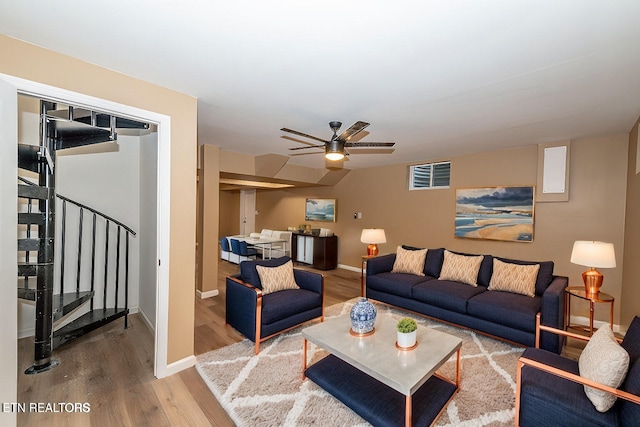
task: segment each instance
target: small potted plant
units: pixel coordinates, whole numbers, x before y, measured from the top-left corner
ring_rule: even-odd
[[[417,324],[415,320],[411,318],[403,318],[398,322],[397,327],[397,347],[405,349],[414,347],[416,344],[416,336]]]

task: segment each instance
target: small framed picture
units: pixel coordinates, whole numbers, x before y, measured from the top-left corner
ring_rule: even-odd
[[[305,221],[317,221],[336,222],[336,199],[315,199],[307,198],[305,206]]]

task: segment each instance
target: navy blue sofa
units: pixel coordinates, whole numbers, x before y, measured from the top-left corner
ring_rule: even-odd
[[[291,259],[287,256],[278,258],[266,260],[244,261],[240,263],[240,273],[226,278],[226,322],[255,343],[255,353],[259,354],[260,342],[310,320],[318,318],[323,319],[323,303],[324,277],[320,274],[304,270],[294,269],[294,278],[300,289],[294,289],[284,290],[263,295],[261,282],[256,267],[258,265],[276,267],[284,264]]]
[[[531,262],[495,257],[501,261],[525,265],[540,264],[536,285],[535,296],[531,297],[514,293],[488,290],[493,268],[493,256],[485,254],[478,274],[477,287],[457,282],[445,280],[438,280],[444,259],[444,248],[428,249],[424,269],[424,276],[402,273],[391,273],[396,254],[390,254],[367,260],[366,279],[366,297],[472,329],[525,346],[534,346],[536,338],[536,314],[541,311],[542,324],[559,329],[564,329],[565,288],[568,284],[568,277],[553,275],[553,261]],[[565,338],[544,331],[540,338],[540,347],[558,354],[561,350]]]
[[[527,348],[519,360],[518,367],[516,397],[516,425],[541,427],[548,426],[573,426],[577,427],[596,426],[640,426],[640,318],[635,316],[621,344],[629,355],[629,366],[626,377],[620,387],[615,391],[619,396],[612,408],[603,413],[597,411],[585,393],[583,384],[585,380],[579,376],[578,362],[544,350],[535,348]],[[571,336],[576,335],[559,330],[557,334]]]

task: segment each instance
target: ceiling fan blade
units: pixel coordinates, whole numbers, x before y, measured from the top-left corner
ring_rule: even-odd
[[[346,142],[344,147],[391,147],[395,145],[395,143],[393,142],[356,142],[352,143]]]
[[[290,136],[286,135],[282,135],[281,138],[284,139],[298,143],[303,144],[310,146],[316,146],[316,144],[314,143]]]
[[[361,148],[363,149],[358,148],[354,148],[350,150],[350,154],[392,154],[395,150],[396,149],[388,148]]]
[[[286,132],[292,133],[297,135],[319,141],[325,143],[329,142],[328,141],[321,139],[317,137],[313,136],[297,131],[286,128],[282,128],[279,130]]]
[[[305,146],[289,148],[289,150],[299,150],[313,148],[324,148],[324,145],[308,145],[310,146]]]
[[[324,151],[318,151],[316,152],[312,152],[296,153],[290,154],[288,155],[292,157],[295,156],[300,156],[314,154],[324,154]]]
[[[346,142],[347,141],[353,136],[365,129],[366,127],[370,125],[369,123],[358,121],[349,128],[343,132],[343,133],[338,136],[338,139]]]

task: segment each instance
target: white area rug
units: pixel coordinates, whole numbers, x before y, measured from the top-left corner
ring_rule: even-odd
[[[303,341],[301,331],[307,324],[262,343],[260,355],[255,356],[253,343],[247,340],[198,356],[196,368],[217,399],[239,427],[270,426],[365,426],[369,424],[340,402],[309,380],[302,381],[302,351]],[[407,316],[415,318],[418,323],[462,338],[461,388],[437,421],[437,426],[512,426],[514,419],[516,361],[524,349],[463,329],[444,324],[377,303],[378,315],[399,318]],[[325,318],[349,313],[355,299],[342,304],[335,305],[325,310]],[[455,356],[438,371],[449,378],[455,378]],[[308,357],[313,360],[323,357],[327,352],[309,343]]]

